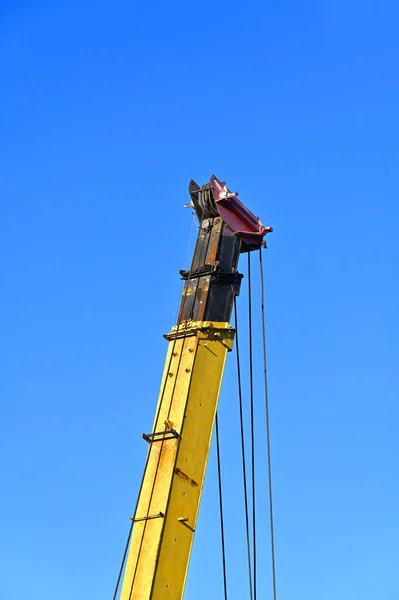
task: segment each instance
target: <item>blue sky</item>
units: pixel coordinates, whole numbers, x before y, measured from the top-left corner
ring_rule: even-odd
[[[183,207],[189,178],[204,182],[212,172],[226,180],[252,210],[274,228],[266,256],[268,349],[275,493],[276,543],[279,600],[398,599],[397,565],[399,558],[398,411],[399,299],[398,271],[399,47],[399,5],[395,1],[321,0],[231,3],[203,3],[53,2],[3,2],[0,17],[1,110],[0,161],[2,313],[0,453],[1,457],[0,532],[1,598],[12,600],[110,600],[147,451],[140,434],[151,427],[166,348],[162,335],[173,325],[180,287],[178,269],[188,268],[191,216]],[[230,600],[247,598],[234,356],[229,357],[220,403]],[[212,451],[185,596],[189,600],[222,598],[216,487],[215,457]],[[259,597],[271,597],[264,453],[264,424],[259,335],[255,329],[259,531]],[[245,323],[245,289],[239,302]]]

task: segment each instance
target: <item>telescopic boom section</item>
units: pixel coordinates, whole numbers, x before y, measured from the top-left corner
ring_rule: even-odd
[[[265,245],[263,238],[272,229],[263,227],[259,220],[213,175],[209,183],[201,187],[191,181],[189,185],[189,193],[200,223],[199,232],[190,270],[180,272],[185,283],[178,320],[171,333],[164,336],[168,341],[168,349],[152,433],[142,435],[150,446],[135,515],[131,518],[134,522],[120,600],[182,600],[204,479],[226,356],[233,346],[234,330],[229,324],[234,299],[239,293],[242,276],[237,270],[240,253],[251,251]]]

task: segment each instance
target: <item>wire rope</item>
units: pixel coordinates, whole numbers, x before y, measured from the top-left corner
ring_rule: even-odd
[[[238,321],[238,316],[236,298],[234,298],[234,315],[236,335],[236,356],[237,372],[238,392],[240,423],[241,445],[242,466],[243,478],[244,503],[246,534],[247,550],[248,568],[249,590],[250,600],[253,598],[252,572],[251,559],[250,534],[247,483],[246,464],[245,439],[243,413],[242,384],[241,379],[241,370],[239,344]]]
[[[220,519],[221,535],[222,557],[223,578],[224,590],[224,599],[227,600],[227,579],[226,564],[225,541],[224,529],[223,508],[222,487],[221,466],[220,453],[219,432],[218,415],[216,411],[215,422],[216,445],[217,457],[218,487],[219,489],[219,501]]]
[[[130,600],[133,592],[133,588],[137,572],[138,565],[145,534],[149,513],[153,496],[158,472],[164,444],[164,440],[162,438],[154,476],[148,504],[147,512],[140,543],[129,595],[129,600]],[[170,401],[167,416],[167,421],[169,420],[174,394],[179,372],[184,347],[187,334],[187,329],[185,326],[182,341],[182,350],[180,353]],[[163,398],[166,389],[167,381],[167,374],[170,370],[171,363],[173,358],[174,351],[179,333],[179,328],[176,332],[170,358],[168,369],[165,373],[165,379],[161,397],[159,402],[156,420],[153,425],[155,426],[159,416]],[[190,265],[184,296],[182,302],[184,311],[187,295],[192,269]],[[211,235],[209,232],[205,253],[205,261],[208,252]],[[198,290],[198,281],[197,284],[193,300],[193,308],[194,306]],[[143,482],[145,475],[146,469],[143,474]],[[213,219],[210,228],[211,229],[213,225]]]
[[[248,315],[249,337],[249,373],[250,395],[250,419],[251,423],[250,427],[251,443],[251,462],[252,496],[252,534],[253,556],[253,598],[256,600],[257,594],[257,558],[256,535],[256,488],[255,465],[255,430],[254,407],[253,365],[253,349],[252,326],[252,293],[251,270],[251,259],[250,252],[248,252]]]
[[[265,294],[264,277],[262,257],[262,248],[259,252],[260,262],[261,303],[262,338],[263,354],[264,393],[265,397],[266,421],[267,464],[268,473],[269,507],[270,533],[271,549],[272,576],[273,594],[273,600],[277,600],[276,570],[275,559],[275,544],[274,521],[273,501],[272,480],[271,446],[270,431],[269,402],[267,368],[266,335],[265,320]]]

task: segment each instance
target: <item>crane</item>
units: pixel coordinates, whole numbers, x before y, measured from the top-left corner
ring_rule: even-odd
[[[180,271],[184,286],[177,323],[165,337],[168,343],[167,353],[156,413],[151,433],[142,434],[149,446],[146,463],[123,562],[123,577],[120,600],[182,600],[204,479],[226,356],[233,346],[235,331],[230,322],[234,300],[239,294],[242,276],[237,270],[240,254],[250,252],[265,246],[264,236],[273,229],[263,226],[259,219],[238,199],[238,194],[228,190],[226,184],[212,175],[209,182],[199,187],[192,179],[189,184],[190,204],[194,209],[199,221],[198,235],[190,269]],[[115,598],[122,575],[122,568],[118,580]]]

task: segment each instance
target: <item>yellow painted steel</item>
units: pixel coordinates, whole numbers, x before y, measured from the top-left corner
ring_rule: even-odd
[[[163,439],[172,436],[166,432],[150,445],[148,459],[138,503],[120,599],[125,600],[181,600],[183,593],[204,478],[226,355],[233,345],[234,331],[228,323],[192,322],[173,329],[171,334],[165,336],[169,341],[169,345],[153,431],[161,432],[173,429],[179,434],[179,438]]]

